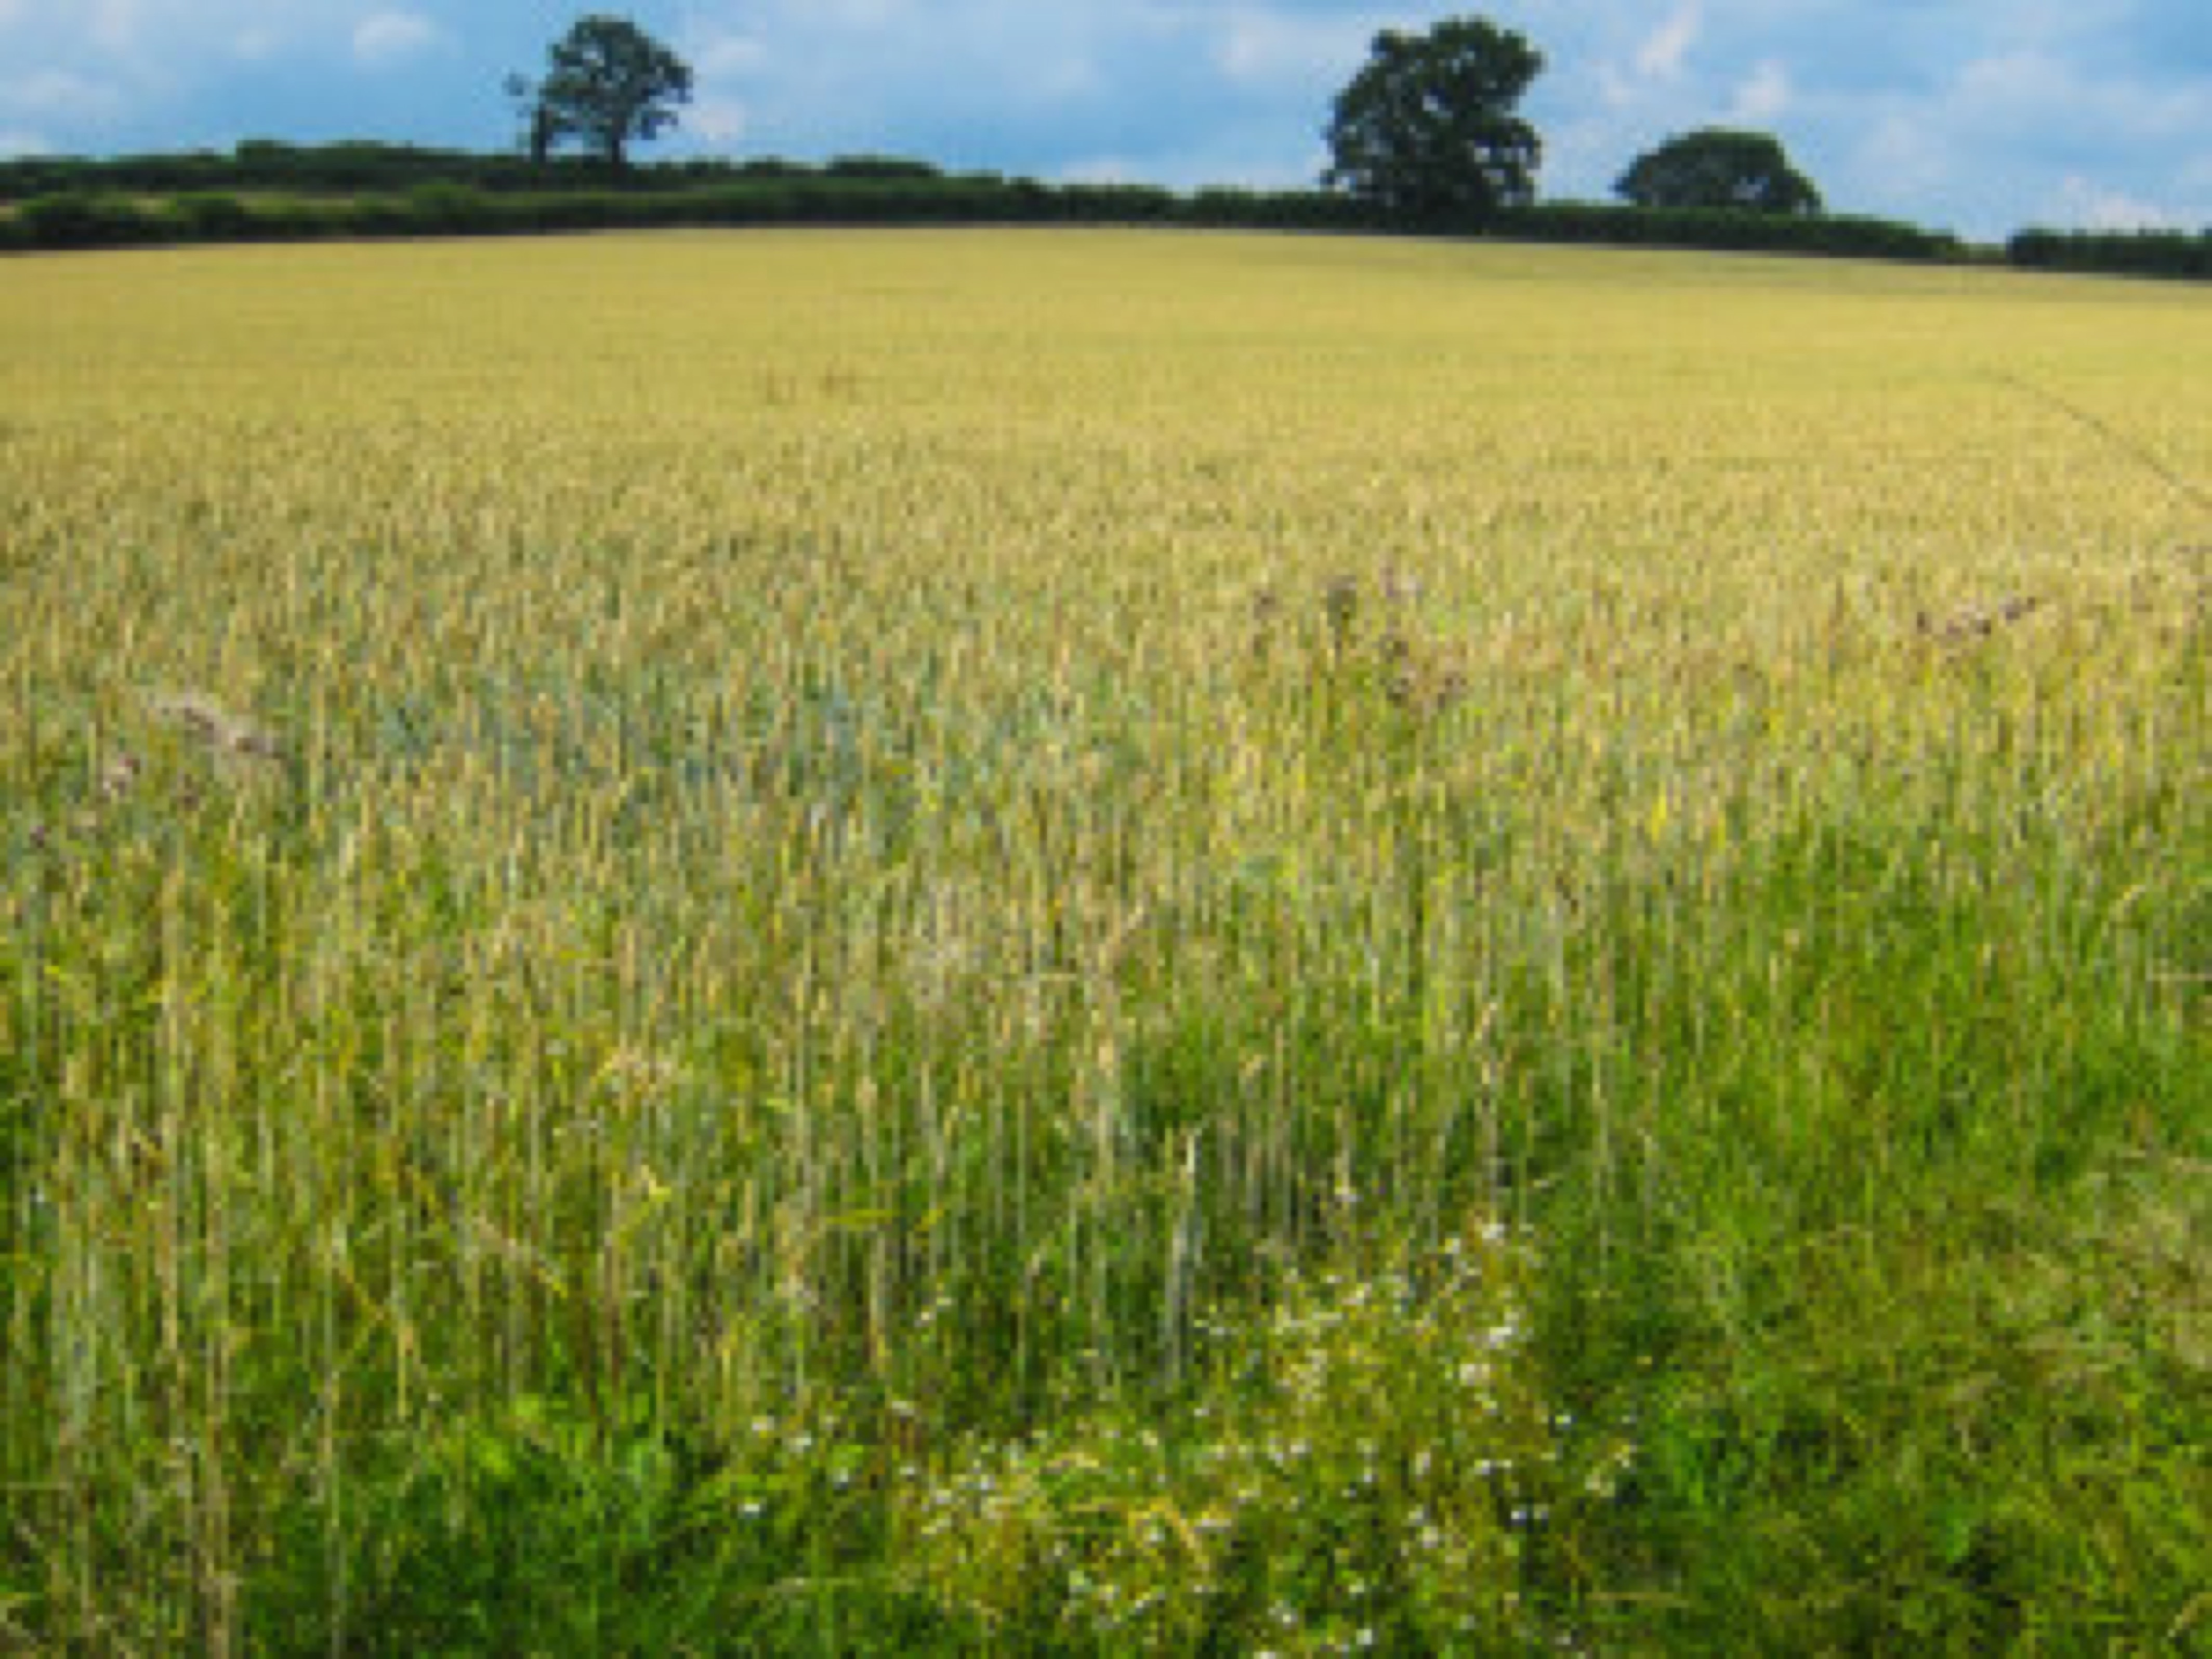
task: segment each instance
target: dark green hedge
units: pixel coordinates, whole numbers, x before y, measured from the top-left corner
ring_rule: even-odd
[[[843,156],[817,168],[768,158],[739,162],[705,159],[639,164],[617,175],[601,161],[567,155],[541,164],[514,153],[478,153],[356,140],[310,147],[249,139],[230,152],[204,151],[106,158],[27,157],[0,161],[0,201],[23,201],[41,196],[97,194],[170,195],[188,193],[404,194],[425,187],[453,185],[498,194],[565,193],[607,188],[651,193],[759,179],[823,174],[842,179],[915,179],[939,177],[939,170],[926,161],[878,156]]]
[[[33,157],[0,162],[0,202],[16,204],[13,216],[0,214],[0,251],[198,241],[521,234],[688,225],[1013,223],[1109,223],[1372,233],[1406,231],[1534,241],[1957,262],[2002,259],[2016,267],[2198,279],[2212,278],[2212,234],[2022,232],[2001,251],[1968,248],[1948,234],[1875,218],[1642,209],[1611,204],[1551,203],[1511,210],[1488,222],[1391,223],[1369,204],[1328,191],[1206,189],[1186,197],[1147,185],[1050,185],[988,173],[949,175],[927,162],[891,156],[849,155],[814,167],[774,158],[647,162],[617,174],[592,159],[564,156],[540,165],[524,157],[359,141],[309,147],[252,139],[228,151],[87,159]]]
[[[1642,208],[1611,204],[1557,203],[1509,210],[1492,225],[1490,234],[1522,240],[1911,260],[1954,260],[1966,252],[1956,237],[1897,222],[1847,216],[1765,214],[1737,210]]]
[[[154,242],[505,234],[687,226],[1009,224],[1134,224],[1370,233],[1406,229],[1541,242],[1711,249],[1923,260],[1964,258],[1967,252],[1954,238],[1886,221],[1556,204],[1516,210],[1486,223],[1394,226],[1367,204],[1329,192],[1207,190],[1186,197],[1144,185],[1045,185],[1032,180],[899,171],[894,163],[863,160],[831,169],[781,169],[674,190],[592,189],[501,192],[455,179],[433,180],[403,192],[342,198],[265,197],[246,199],[222,192],[190,191],[149,208],[111,195],[74,193],[40,197],[19,207],[12,245],[45,248],[99,247]]]
[[[2021,268],[2201,280],[2212,279],[2212,230],[2195,235],[2176,232],[2096,233],[2028,230],[2013,237],[2007,250],[2011,263]]]
[[[20,205],[9,226],[13,246],[52,249],[108,247],[143,243],[525,234],[621,228],[790,224],[1117,223],[1190,222],[1184,202],[1170,192],[1146,186],[1077,185],[1057,187],[983,177],[965,179],[848,171],[775,176],[678,191],[584,190],[559,192],[499,193],[448,179],[422,185],[403,194],[321,199],[270,198],[246,200],[220,192],[193,192],[151,208],[106,194],[71,193],[40,197]]]
[[[1384,216],[1370,204],[1341,194],[1319,191],[1260,191],[1226,188],[1203,189],[1184,202],[1179,216],[1182,222],[1213,228],[1352,232],[1380,232],[1390,228]]]
[[[19,207],[15,218],[30,246],[53,248],[108,247],[178,240],[186,228],[181,218],[142,209],[125,200],[98,195],[58,195],[34,199]]]

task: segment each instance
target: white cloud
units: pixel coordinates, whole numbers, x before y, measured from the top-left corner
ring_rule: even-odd
[[[1689,0],[1662,19],[1655,29],[1631,41],[1615,37],[1613,55],[1596,60],[1594,90],[1604,108],[1622,112],[1639,111],[1650,115],[1658,107],[1673,106],[1683,93],[1689,56],[1704,33],[1704,11],[1698,0]]]
[[[122,93],[116,86],[64,70],[47,69],[0,85],[0,109],[16,116],[64,123],[103,121],[120,112],[125,104]]]
[[[1777,61],[1769,60],[1759,64],[1749,76],[1736,87],[1729,107],[1729,119],[1739,123],[1755,124],[1771,122],[1788,112],[1795,102],[1795,89],[1787,67]]]
[[[804,0],[795,7],[787,4],[786,9],[795,9],[812,20],[817,19],[840,29],[872,30],[888,25],[904,7],[900,0]]]
[[[1969,62],[1955,76],[1947,101],[1954,106],[1984,113],[1997,112],[2022,116],[2039,110],[2046,115],[2055,107],[2050,100],[2071,95],[2076,76],[2063,64],[2039,52],[2025,50],[2010,52]]]
[[[2145,200],[2124,190],[2108,187],[2086,176],[2074,174],[2065,177],[2051,206],[2052,216],[2063,223],[2099,230],[2115,231],[2178,228],[2185,222],[2183,217],[2169,209]]]
[[[1037,65],[1020,86],[1008,89],[1032,103],[1055,104],[1092,97],[1110,89],[1094,61],[1079,52],[1069,52]]]
[[[88,9],[91,39],[103,51],[119,54],[135,52],[141,45],[145,27],[147,7],[141,0],[96,0]]]
[[[1152,176],[1150,168],[1123,157],[1101,156],[1078,160],[1060,168],[1056,175],[1060,183],[1086,185],[1111,185],[1147,181]]]
[[[2197,140],[2212,123],[2212,82],[2181,81],[2155,88],[2120,81],[2045,53],[2018,51],[1976,60],[1962,68],[1945,102],[1948,108],[1986,133],[2025,140],[2057,135],[2102,143],[2121,138],[2142,144],[2168,144]]]
[[[55,147],[42,134],[28,131],[0,131],[0,157],[40,156],[52,154]]]
[[[713,34],[691,45],[684,55],[701,81],[711,83],[738,78],[758,71],[769,63],[766,48],[757,40],[742,34]]]
[[[750,128],[745,106],[736,100],[711,96],[699,99],[686,108],[682,119],[684,130],[710,147],[730,148],[740,143]]]
[[[354,58],[371,69],[388,68],[404,62],[445,41],[442,32],[432,20],[417,12],[381,11],[363,19],[353,30],[351,40]]]
[[[1699,7],[1692,3],[1680,9],[1646,39],[1637,52],[1635,64],[1638,73],[1648,80],[1672,80],[1680,76],[1687,54],[1700,33],[1704,21]]]
[[[1230,18],[1214,55],[1215,63],[1231,80],[1244,83],[1316,82],[1335,77],[1349,78],[1363,60],[1372,31],[1366,17],[1308,17],[1285,14],[1262,8],[1243,8]]]
[[[1919,111],[1899,111],[1882,116],[1867,126],[1850,152],[1850,168],[1856,175],[1884,180],[1888,188],[1909,198],[1929,196],[1948,181],[1956,157],[1949,143]]]

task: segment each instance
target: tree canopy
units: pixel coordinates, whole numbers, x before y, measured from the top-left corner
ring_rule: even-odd
[[[1634,205],[1655,208],[1723,209],[1783,215],[1819,214],[1823,199],[1812,182],[1791,164],[1778,138],[1767,134],[1709,127],[1674,137],[1638,158],[1615,186],[1616,193]]]
[[[690,102],[693,72],[681,59],[627,19],[597,13],[580,19],[550,49],[548,72],[533,89],[525,79],[510,79],[507,89],[524,105],[533,155],[541,161],[553,146],[570,137],[584,143],[617,171],[625,167],[630,141],[648,142],[678,122],[677,106]]]
[[[1395,217],[1418,222],[1482,218],[1533,200],[1541,142],[1534,128],[1516,113],[1518,103],[1543,66],[1542,57],[1522,36],[1480,18],[1443,20],[1424,34],[1384,30],[1372,42],[1370,61],[1338,97],[1327,135],[1334,160],[1323,182],[1379,205]]]

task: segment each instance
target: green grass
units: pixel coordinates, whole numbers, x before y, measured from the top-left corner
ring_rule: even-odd
[[[88,261],[32,325],[0,306],[0,1644],[62,1650],[572,1652],[2141,1651],[2185,1650],[2210,1630],[2212,788],[2203,586],[2175,502],[1972,373],[1992,343],[2032,333],[2052,372],[2186,410],[2212,337],[2167,297],[2094,285],[1493,250],[1075,235],[641,241]],[[2037,608],[1983,629],[1953,619],[2016,592]],[[1593,330],[1618,352],[1568,375],[1558,353]],[[520,328],[580,296],[559,350]]]

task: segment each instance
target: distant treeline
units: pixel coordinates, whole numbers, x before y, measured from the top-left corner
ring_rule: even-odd
[[[489,192],[566,192],[615,187],[633,193],[686,189],[735,180],[795,177],[932,179],[943,176],[931,163],[901,158],[852,155],[816,167],[769,158],[736,161],[705,159],[629,166],[618,174],[594,158],[560,155],[538,162],[518,153],[483,153],[357,140],[320,145],[295,145],[269,140],[247,140],[228,152],[206,150],[95,159],[33,156],[0,161],[0,202],[64,194],[167,195],[185,193],[401,194],[427,185],[453,185]]]
[[[1188,194],[1136,185],[1052,185],[990,173],[947,174],[923,161],[865,155],[809,165],[775,160],[665,161],[613,173],[599,162],[566,158],[537,165],[522,157],[364,143],[302,147],[256,140],[233,151],[89,161],[40,158],[0,163],[0,250],[65,249],[198,242],[531,234],[622,228],[793,225],[1128,224],[1234,228],[1482,234],[1509,240],[1755,252],[1939,262],[2007,258],[2022,267],[2203,277],[2212,275],[2212,236],[2022,234],[2003,251],[1977,252],[1949,234],[1881,219],[1553,203],[1509,210],[1481,224],[1391,222],[1372,205],[1332,191],[1207,189]]]
[[[1322,191],[1258,192],[1212,188],[1185,196],[1142,185],[1058,185],[980,176],[896,179],[822,171],[676,188],[498,191],[441,181],[395,194],[301,196],[196,191],[147,200],[112,191],[34,196],[0,222],[0,247],[64,249],[186,242],[527,234],[620,228],[772,225],[1104,224],[1492,235],[1504,240],[1759,251],[1904,259],[1948,259],[1965,255],[1955,239],[1890,222],[1559,204],[1510,210],[1477,227],[1437,221],[1413,227],[1390,222],[1370,205]]]
[[[2008,248],[2011,263],[2027,268],[2070,271],[2116,273],[2182,279],[2212,280],[2212,229],[2195,235],[2179,232],[2093,233],[2030,230],[2014,236]]]

